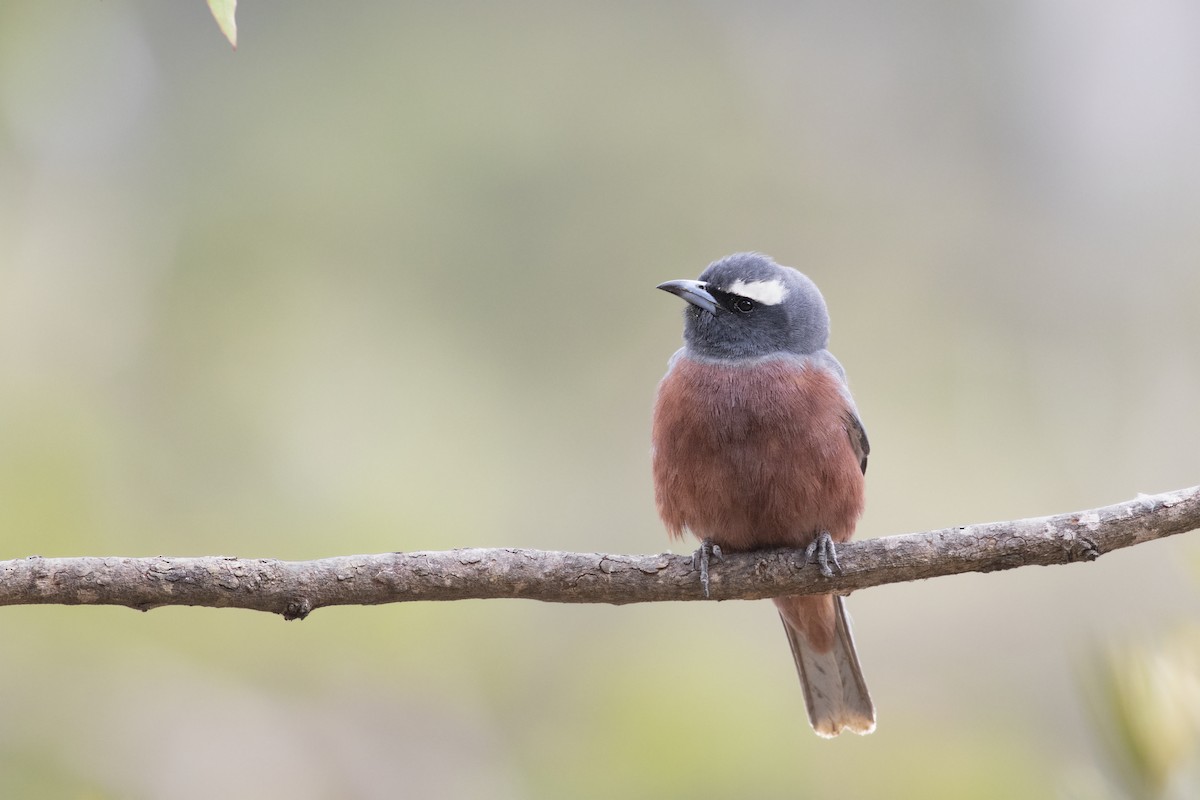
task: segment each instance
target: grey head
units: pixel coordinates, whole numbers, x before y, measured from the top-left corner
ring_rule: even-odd
[[[709,264],[697,281],[685,280],[668,281],[657,287],[686,300],[684,339],[690,351],[701,356],[723,360],[739,360],[781,353],[811,354],[827,348],[829,334],[829,317],[823,297],[814,283],[799,271],[776,263],[769,257],[756,253],[738,253]]]

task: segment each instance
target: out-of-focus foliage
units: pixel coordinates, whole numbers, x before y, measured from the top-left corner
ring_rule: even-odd
[[[0,557],[174,553],[307,558],[344,553],[507,545],[612,552],[692,548],[667,542],[653,511],[647,443],[652,392],[681,336],[679,302],[652,288],[735,250],[760,249],[811,274],[831,305],[834,351],[846,367],[874,447],[862,537],[1085,508],[1195,483],[1200,446],[1200,150],[1200,26],[1190,3],[742,3],[415,2],[356,6],[306,0],[242,5],[237,22],[254,44],[230,54],[199,3],[3,3],[0,18]],[[1182,536],[1076,566],[952,578],[857,593],[850,601],[861,657],[880,711],[876,734],[824,742],[809,732],[786,645],[770,605],[692,603],[615,609],[490,602],[321,610],[299,624],[241,611],[0,608],[0,797],[796,797],[1048,797],[1095,774],[1094,724],[1079,701],[1072,667],[1092,643],[1197,616],[1194,537]]]
[[[236,50],[237,44],[236,7],[236,0],[207,0],[209,8],[221,31],[229,41]]]
[[[1153,644],[1114,646],[1095,662],[1100,666],[1093,680],[1092,705],[1111,758],[1106,760],[1132,798],[1194,798],[1200,789],[1200,632],[1189,626]]]

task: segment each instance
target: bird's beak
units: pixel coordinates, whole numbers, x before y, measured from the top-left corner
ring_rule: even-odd
[[[689,280],[675,280],[661,283],[657,288],[677,296],[691,305],[715,315],[717,310],[717,303],[714,297],[707,289],[707,284],[699,281]]]

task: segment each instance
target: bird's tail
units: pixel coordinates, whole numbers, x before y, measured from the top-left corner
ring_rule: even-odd
[[[875,730],[875,710],[860,667],[843,598],[837,595],[797,596],[775,598],[785,628],[803,689],[810,723],[817,734],[824,737],[836,737],[843,728],[859,734],[867,734]]]

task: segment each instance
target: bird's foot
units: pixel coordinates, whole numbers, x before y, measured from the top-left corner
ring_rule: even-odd
[[[819,532],[815,539],[809,544],[805,551],[806,563],[816,563],[824,577],[831,578],[835,572],[841,573],[841,567],[837,560],[835,544],[829,532],[824,530]]]
[[[699,548],[692,555],[692,569],[698,569],[705,599],[709,597],[709,569],[710,559],[721,560],[723,556],[720,546],[713,543],[711,539],[703,539]]]

